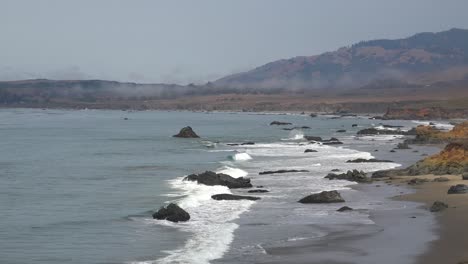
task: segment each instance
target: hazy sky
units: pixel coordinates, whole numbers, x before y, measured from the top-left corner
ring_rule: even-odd
[[[154,82],[198,83],[218,78],[224,75],[247,70],[274,60],[301,55],[312,55],[336,49],[359,41],[380,38],[400,38],[424,31],[441,31],[455,27],[468,29],[468,1],[464,0],[325,0],[321,1],[307,0],[169,0],[165,1],[147,0],[29,0],[0,0],[0,80],[31,78],[73,79],[93,78],[125,81]]]

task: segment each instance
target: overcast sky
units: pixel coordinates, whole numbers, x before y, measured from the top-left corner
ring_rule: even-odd
[[[28,0],[0,0],[0,80],[33,78],[70,79],[107,79],[123,81],[152,82],[199,83],[218,78],[224,75],[247,70],[274,60],[302,55],[313,55],[332,50],[363,40],[382,38],[403,38],[418,32],[446,30],[455,27],[468,29],[468,1],[462,0],[349,0],[282,0],[169,0],[165,1],[147,0]]]

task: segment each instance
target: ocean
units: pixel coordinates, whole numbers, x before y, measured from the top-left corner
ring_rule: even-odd
[[[367,210],[385,207],[390,209],[393,204],[365,199],[363,193],[350,187],[351,182],[323,179],[334,168],[343,172],[353,168],[367,172],[398,167],[416,161],[418,157],[390,151],[400,141],[398,136],[378,136],[356,137],[356,132],[360,129],[379,125],[380,120],[371,120],[366,117],[347,117],[336,119],[329,116],[312,117],[298,114],[211,113],[144,111],[1,109],[0,114],[0,256],[0,263],[86,263],[90,264],[119,263],[249,263],[268,260],[267,250],[289,242],[322,237],[345,225],[373,225]],[[260,201],[214,201],[210,195],[221,193],[247,194],[247,190],[230,190],[222,186],[206,186],[182,180],[184,176],[208,170],[225,173],[235,177],[250,177],[253,185],[271,192],[253,195],[260,197]],[[366,210],[344,216],[335,210],[343,205],[305,205],[296,202],[303,196],[326,190],[340,190],[347,201],[346,205]],[[192,220],[183,223],[152,220],[151,213],[170,202],[175,202],[190,213]],[[338,137],[344,145],[328,145],[310,144],[302,138],[304,134],[327,138]],[[202,139],[185,139],[171,137],[188,124]],[[360,163],[345,163],[351,159],[373,157],[393,160],[396,162]],[[262,170],[304,169],[310,172],[258,175]],[[286,126],[269,126],[275,120],[294,123],[292,126],[307,126],[311,129],[282,130]],[[407,129],[417,124],[410,121],[385,121],[385,123],[402,125]],[[227,143],[256,142],[252,145],[231,146]],[[318,152],[303,153],[307,149],[313,149]],[[336,132],[342,128],[347,132]]]

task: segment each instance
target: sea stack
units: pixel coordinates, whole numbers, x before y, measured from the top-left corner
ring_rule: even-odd
[[[199,137],[193,130],[190,126],[189,126],[182,128],[179,133],[173,136],[173,137],[188,138],[199,138]]]

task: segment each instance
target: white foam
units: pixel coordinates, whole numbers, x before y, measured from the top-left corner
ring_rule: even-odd
[[[280,139],[284,141],[291,140],[295,141],[296,140],[303,140],[304,138],[304,133],[302,131],[294,129],[295,130],[290,131],[289,136],[289,138],[282,139]]]
[[[207,264],[212,260],[221,258],[228,249],[233,239],[233,234],[238,225],[231,222],[239,217],[243,212],[247,211],[254,202],[252,201],[218,201],[211,199],[211,195],[222,193],[231,193],[227,187],[223,186],[208,186],[189,181],[183,181],[183,178],[177,178],[168,182],[173,188],[182,191],[184,197],[175,201],[178,205],[189,213],[191,217],[190,221],[182,223],[173,223],[168,221],[148,220],[148,223],[162,225],[181,229],[181,230],[192,234],[190,238],[186,241],[185,245],[177,249],[164,252],[167,256],[157,260],[144,261],[140,262],[130,262],[134,264],[179,263]]]
[[[223,166],[223,167],[215,172],[220,173],[226,174],[234,178],[245,177],[248,175],[248,172],[238,168],[235,168],[227,166]]]
[[[232,160],[237,161],[245,161],[250,160],[253,158],[247,153],[237,153],[235,154],[231,156],[230,156]]]

